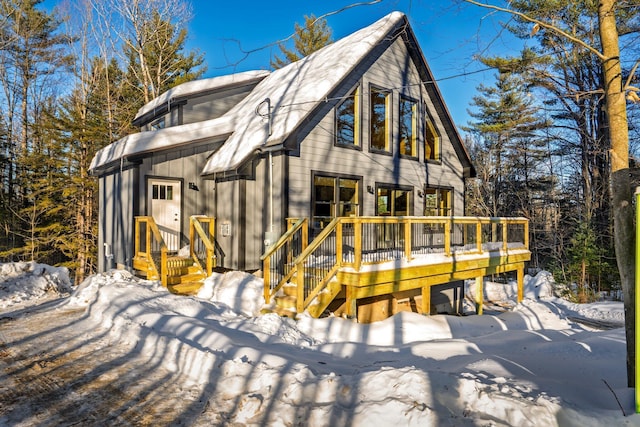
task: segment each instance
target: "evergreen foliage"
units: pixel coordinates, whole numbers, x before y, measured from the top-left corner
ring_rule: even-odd
[[[289,49],[283,43],[279,44],[279,48],[284,57],[281,58],[276,55],[271,62],[271,66],[275,69],[279,69],[308,55],[332,43],[332,31],[325,19],[317,19],[313,14],[309,16],[304,15],[304,27],[296,23],[294,27],[295,31],[293,36],[294,44],[294,49]]]
[[[516,57],[484,57],[481,61],[506,75],[518,75],[526,89],[549,122],[544,139],[538,138],[541,150],[546,146],[546,155],[554,161],[547,163],[545,174],[555,178],[557,183],[555,192],[547,198],[548,213],[543,214],[546,224],[536,224],[532,217],[532,248],[535,256],[542,246],[546,255],[541,258],[542,265],[557,259],[561,271],[568,276],[571,256],[567,251],[574,236],[583,233],[582,227],[590,227],[597,246],[606,254],[613,253],[610,159],[611,144],[608,137],[608,123],[604,106],[602,64],[600,58],[592,51],[579,47],[571,40],[556,33],[535,27],[527,20],[515,16],[507,27],[517,37],[528,40],[526,47]],[[587,0],[576,1],[562,0],[552,2],[537,0],[510,2],[510,8],[544,22],[550,22],[567,34],[591,46],[599,47],[598,20],[598,2]],[[625,23],[620,35],[630,34],[640,28],[638,8],[620,8],[618,13]],[[519,179],[513,176],[509,166],[500,178],[511,182]],[[615,256],[600,257],[611,268],[615,269]],[[606,274],[607,286],[617,286],[620,281]],[[541,241],[536,230],[543,229],[548,237]],[[499,78],[495,91],[504,91],[503,83]],[[491,118],[482,131],[490,131]],[[497,195],[487,195],[491,201]],[[504,197],[513,200],[513,194]],[[528,161],[527,157],[521,157],[521,161]],[[484,122],[487,118],[475,117]],[[540,182],[544,187],[550,183]]]
[[[551,173],[551,157],[548,149],[545,131],[550,125],[536,105],[525,80],[513,73],[503,73],[498,76],[495,86],[478,86],[480,94],[474,97],[472,103],[477,109],[468,113],[476,120],[465,129],[476,137],[473,147],[473,157],[476,163],[477,178],[469,183],[470,189],[467,214],[485,216],[523,216],[530,220],[531,241],[534,262],[538,263],[550,258],[548,238],[556,231],[547,223],[554,212],[548,208],[555,200],[556,182]]]
[[[196,52],[183,52],[187,33],[156,13],[149,14],[151,20],[138,26],[145,29],[144,40],[121,40],[122,51],[130,59],[122,65],[104,49],[96,56],[89,55],[87,36],[80,40],[82,53],[73,56],[69,53],[78,39],[61,33],[60,21],[55,15],[44,11],[40,1],[20,0],[0,0],[0,10],[4,19],[0,29],[0,219],[3,232],[0,236],[0,261],[31,260],[70,267],[77,284],[96,269],[97,217],[97,179],[89,174],[90,163],[97,150],[134,131],[131,122],[136,112],[146,101],[174,86],[201,76],[203,72],[203,57]],[[130,47],[136,42],[143,47],[139,52]],[[91,27],[86,21],[83,28]]]

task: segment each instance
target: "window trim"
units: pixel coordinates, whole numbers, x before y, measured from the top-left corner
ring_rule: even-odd
[[[450,186],[425,185],[423,189],[423,202],[422,213],[424,216],[428,216],[425,214],[426,208],[427,194],[427,190],[436,190],[437,197],[436,204],[439,205],[435,208],[439,211],[440,209],[439,204],[439,200],[441,200],[440,194],[443,190],[449,192],[450,203],[449,208],[449,215],[434,215],[437,216],[443,216],[447,217],[454,216],[454,210],[455,188]]]
[[[442,157],[442,138],[438,129],[425,103],[425,114],[423,122],[424,127],[423,134],[424,141],[423,146],[424,151],[423,156],[425,163],[433,163],[440,164]],[[435,153],[434,158],[427,158],[427,133],[430,128],[435,137],[434,146],[434,151]]]
[[[375,185],[374,199],[375,207],[375,216],[383,216],[379,214],[378,195],[378,191],[384,188],[393,191],[402,191],[407,192],[410,196],[409,204],[408,209],[408,216],[413,216],[415,212],[415,204],[414,187],[406,185],[391,184],[382,182],[376,182]],[[392,210],[395,211],[395,208]]]
[[[313,170],[311,171],[310,188],[311,195],[310,200],[310,213],[309,217],[311,218],[312,228],[315,228],[315,220],[316,216],[314,215],[316,202],[315,183],[316,177],[324,177],[338,180],[342,179],[358,181],[358,190],[357,203],[358,209],[357,216],[361,216],[363,209],[363,195],[364,191],[363,184],[363,176],[328,172]],[[335,198],[339,196],[339,191],[336,194],[334,191],[334,200],[333,204],[335,205]],[[327,217],[319,217],[323,219]],[[339,190],[339,184],[337,189]],[[331,217],[335,219],[335,216]]]
[[[419,137],[419,102],[414,98],[401,94],[399,98],[398,107],[398,154],[401,158],[405,158],[413,160],[419,160],[419,149],[418,145]],[[407,101],[413,104],[411,121],[412,131],[411,140],[412,138],[412,148],[413,154],[404,154],[401,149],[402,143],[402,134],[401,130],[402,122],[402,108],[401,108],[403,101]]]
[[[361,85],[358,84],[350,90],[346,98],[342,99],[334,108],[334,146],[351,149],[362,150],[362,131],[361,127],[362,119],[362,94]],[[354,96],[354,109],[353,113],[354,117],[354,140],[353,144],[339,142],[338,137],[339,133],[338,128],[338,113],[339,109],[345,102],[347,98],[353,96]]]
[[[392,138],[391,134],[392,130],[393,117],[392,113],[393,99],[393,90],[387,89],[369,83],[368,110],[368,114],[369,124],[368,129],[369,151],[373,153],[388,155],[393,155]],[[384,94],[385,98],[385,148],[381,149],[373,146],[372,130],[373,120],[373,108],[372,97],[374,92]]]

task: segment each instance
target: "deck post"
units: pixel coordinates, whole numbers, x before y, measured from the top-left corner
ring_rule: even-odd
[[[404,228],[404,247],[405,257],[408,262],[412,259],[412,229],[413,229],[411,220],[403,220]]]
[[[517,302],[520,303],[522,302],[524,294],[524,264],[523,264],[517,268],[517,285],[518,289]]]
[[[483,292],[483,276],[479,276],[481,277],[476,277],[475,281],[476,283],[476,311],[478,315],[482,315],[483,313],[483,299],[484,301]]]
[[[345,313],[348,319],[352,319],[356,318],[357,314],[357,300],[354,296],[355,290],[353,286],[346,286],[346,292]]]
[[[271,281],[270,266],[271,261],[270,257],[266,257],[263,262],[263,276],[264,284],[263,295],[265,300],[265,304],[270,304],[271,295],[270,293],[271,291],[270,279]]]
[[[425,315],[430,315],[431,313],[431,291],[430,293],[431,287],[429,286],[426,286],[422,287],[422,302],[421,306],[422,314]]]
[[[354,222],[354,269],[359,272],[361,267],[362,261],[362,246],[363,242],[362,239],[363,227],[363,223],[361,219],[356,218]]]

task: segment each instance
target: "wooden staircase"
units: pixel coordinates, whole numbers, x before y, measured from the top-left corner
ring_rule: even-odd
[[[306,308],[306,311],[313,317],[318,318],[322,316],[327,309],[331,306],[331,312],[338,315],[343,311],[345,296],[344,288],[334,279],[320,292]],[[264,310],[263,313],[270,312],[274,312],[284,317],[296,318],[297,314],[298,298],[298,286],[287,282],[274,297],[275,305]]]
[[[191,257],[167,256],[167,267],[166,285],[169,291],[175,294],[188,295],[196,294],[203,285],[206,275]],[[152,260],[145,256],[135,256],[133,264],[137,276],[145,278],[149,280],[161,280],[160,274],[155,271]]]
[[[206,275],[199,266],[195,264],[192,258],[186,257],[169,257],[168,262],[167,289],[174,294],[188,295],[192,295],[197,293],[203,285]]]
[[[136,217],[135,228],[135,255],[133,259],[133,267],[137,275],[152,280],[160,280],[163,286],[167,287],[170,292],[183,295],[195,295],[203,285],[205,278],[209,276],[215,266],[215,251],[213,241],[215,237],[215,218],[200,216],[191,216],[190,221],[190,231],[189,235],[190,251],[190,256],[178,256],[174,254],[170,254],[155,222],[152,217]]]

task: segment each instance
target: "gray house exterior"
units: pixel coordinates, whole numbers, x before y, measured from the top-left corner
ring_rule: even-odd
[[[291,65],[272,72],[253,71],[186,83],[171,90],[141,108],[134,122],[141,130],[106,147],[93,158],[92,171],[99,179],[99,270],[132,267],[135,216],[154,216],[171,251],[187,245],[189,217],[196,214],[216,217],[216,247],[218,267],[250,271],[261,268],[260,256],[286,229],[286,219],[308,217],[317,232],[334,216],[389,216],[464,215],[464,179],[474,175],[473,167],[405,15],[395,12]]]

